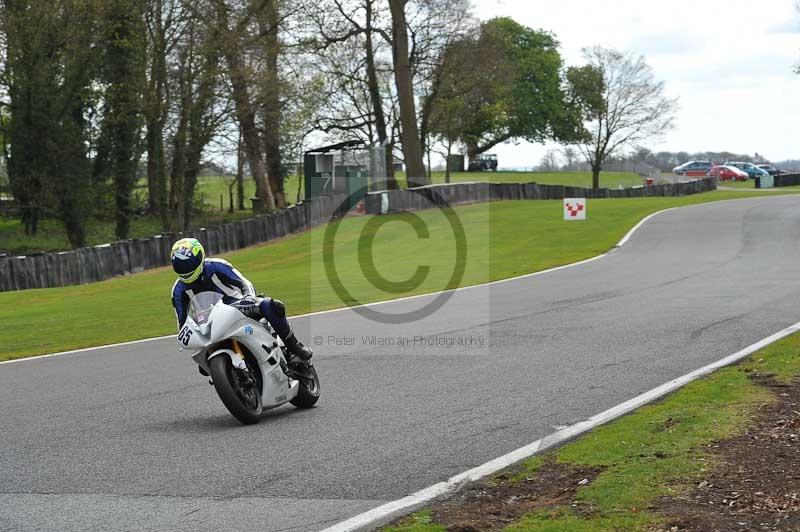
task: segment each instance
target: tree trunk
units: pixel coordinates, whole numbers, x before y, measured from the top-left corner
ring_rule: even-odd
[[[236,182],[237,204],[238,210],[245,210],[244,185],[244,169],[245,159],[243,151],[241,131],[239,132],[237,143],[237,167]]]
[[[274,196],[267,180],[266,170],[261,150],[261,140],[256,125],[255,115],[250,96],[249,84],[238,35],[234,34],[229,25],[227,7],[224,0],[215,0],[215,4],[221,40],[219,44],[228,66],[237,118],[240,125],[246,155],[256,186],[256,196],[262,203],[264,208],[269,211],[274,210],[276,206]]]
[[[477,143],[469,141],[465,143],[467,149],[467,153],[468,161],[471,161],[472,159],[480,154],[479,147]]]
[[[178,125],[173,140],[172,168],[170,175],[169,200],[169,209],[172,214],[171,219],[171,228],[175,231],[183,230],[185,223],[184,217],[185,213],[183,206],[185,200],[184,195],[184,184],[183,182],[186,171],[186,160],[187,156],[186,152],[187,124],[189,118],[185,115],[189,112],[182,108]],[[182,99],[182,105],[188,105],[185,101],[187,99],[185,95]]]
[[[592,164],[592,187],[595,191],[600,188],[600,175],[601,169],[598,165]]]
[[[148,198],[148,214],[160,216],[162,228],[166,230],[169,226],[169,215],[164,139],[166,115],[169,104],[166,57],[166,38],[163,18],[163,0],[156,0],[153,6],[153,27],[150,31],[152,36],[149,80],[144,108],[146,135]]]
[[[389,0],[392,24],[394,71],[400,110],[400,119],[402,130],[402,139],[403,151],[407,169],[407,180],[410,187],[430,184],[424,165],[417,122],[417,117],[412,74],[409,56],[409,44],[405,8],[408,0]]]
[[[445,167],[446,168],[445,175],[445,183],[449,184],[451,181],[451,174],[450,161],[452,152],[452,148],[453,142],[448,139],[447,142],[446,158]]]
[[[149,200],[147,213],[159,216],[162,223],[162,227],[166,228],[168,221],[167,194],[167,185],[165,171],[163,125],[162,121],[148,121],[146,125],[147,165],[148,196]]]
[[[169,199],[169,206],[171,226],[172,231],[181,231],[184,227],[184,177],[186,173],[187,159],[187,141],[190,116],[191,92],[187,79],[186,70],[190,61],[183,52],[180,62],[178,76],[179,82],[178,93],[180,97],[177,126],[172,141],[172,166],[170,174]]]
[[[264,132],[264,147],[266,160],[268,179],[275,202],[276,208],[285,208],[287,204],[284,188],[284,177],[282,169],[282,150],[280,133],[282,116],[281,109],[281,89],[278,63],[281,52],[279,37],[279,8],[277,0],[266,0],[258,17],[261,32],[264,37],[265,79],[263,85],[263,114],[265,123]]]
[[[399,184],[395,177],[395,169],[394,146],[392,142],[388,142],[386,146],[386,168],[387,178],[386,186],[390,189],[400,189]]]
[[[427,158],[427,172],[426,174],[429,179],[429,180],[432,184],[432,164],[431,153],[432,151],[429,144],[427,142],[426,144],[426,153],[425,151]]]
[[[365,51],[368,89],[372,106],[379,143],[386,146],[386,176],[378,176],[385,178],[384,186],[388,189],[399,189],[399,185],[394,175],[393,154],[388,142],[387,125],[377,72],[373,39],[373,0],[365,0],[366,16]]]

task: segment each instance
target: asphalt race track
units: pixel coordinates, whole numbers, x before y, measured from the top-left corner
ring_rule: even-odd
[[[324,391],[318,407],[307,412],[285,407],[266,414],[259,425],[242,427],[229,414],[186,354],[178,353],[170,339],[2,365],[0,371],[0,530],[315,530],[443,480],[549,434],[554,428],[578,422],[669,380],[728,355],[800,320],[800,196],[784,196],[715,203],[664,212],[645,224],[625,246],[596,261],[555,272],[459,291],[438,311],[421,323],[382,326],[348,310],[294,320],[302,338],[321,338],[315,358]],[[397,313],[423,306],[432,296],[376,306],[376,311]],[[365,345],[363,336],[385,338],[383,346]]]

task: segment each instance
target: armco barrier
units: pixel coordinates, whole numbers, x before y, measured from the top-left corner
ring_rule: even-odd
[[[786,174],[778,175],[774,176],[774,187],[796,186],[800,185],[800,173],[793,173],[791,174]]]
[[[342,215],[341,207],[346,204],[347,196],[343,194],[332,194],[318,197],[283,210],[232,223],[180,233],[165,233],[151,237],[129,240],[57,253],[38,253],[27,256],[11,256],[0,255],[0,291],[8,291],[66,286],[90,283],[168,265],[172,242],[183,236],[199,237],[210,256],[266,242],[325,223],[333,217]]]
[[[716,189],[716,181],[712,178],[705,178],[683,183],[648,186],[623,189],[594,189],[532,183],[462,183],[426,186],[408,190],[392,190],[372,192],[365,197],[365,212],[369,214],[381,214],[383,197],[387,196],[389,212],[413,211],[427,209],[437,206],[454,205],[504,200],[554,200],[573,197],[579,197],[592,199],[603,198],[624,198],[691,195]]]

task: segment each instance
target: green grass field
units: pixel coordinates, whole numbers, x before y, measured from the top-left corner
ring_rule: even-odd
[[[506,182],[536,182],[542,184],[560,184],[569,186],[588,187],[592,185],[591,172],[460,172],[452,174],[451,179],[452,183],[473,181]],[[222,197],[223,210],[228,209],[229,201],[228,186],[230,182],[230,177],[211,176],[198,179],[197,196],[212,210],[220,210],[220,197]],[[601,177],[601,187],[608,188],[629,187],[643,185],[643,180],[638,174],[627,172],[602,172]],[[303,199],[304,191],[301,180],[296,176],[290,176],[284,185],[288,203],[295,203],[298,195],[298,184],[300,187],[300,198]],[[251,178],[245,181],[246,206],[249,207],[249,199],[255,195],[255,185]],[[445,172],[433,172],[432,183],[439,184],[445,182]],[[397,178],[403,188],[407,186],[405,173],[399,173]]]
[[[591,172],[456,172],[451,175],[451,182],[502,182],[522,183],[535,182],[541,184],[559,184],[568,186],[585,187],[590,188],[592,184]],[[625,188],[642,185],[644,180],[638,174],[627,172],[602,172],[600,176],[600,188],[617,188],[621,186]],[[445,172],[433,172],[432,182],[436,184],[445,183]],[[405,174],[400,173],[398,177],[402,187],[406,187]]]
[[[255,185],[251,178],[245,181],[245,210],[228,213],[230,177],[207,176],[199,178],[195,196],[196,204],[204,206],[195,216],[193,227],[209,226],[252,216],[250,199],[255,195]],[[18,219],[0,218],[0,251],[20,255],[44,251],[60,251],[70,249],[68,239],[61,223],[54,219],[46,219],[41,222],[41,231],[35,236],[25,235],[23,226]],[[481,173],[453,173],[453,182],[483,181],[500,182],[536,182],[544,184],[561,184],[571,186],[591,187],[591,174],[587,172],[485,172]],[[94,217],[87,223],[87,245],[104,244],[115,240],[113,220]],[[601,173],[601,187],[611,188],[637,186],[642,184],[642,180],[636,173]],[[159,219],[139,215],[132,220],[131,238],[139,238],[159,234],[161,230]],[[291,205],[296,202],[300,185],[300,199],[304,194],[302,179],[291,175],[285,182],[287,200]],[[138,184],[137,194],[138,200],[142,203],[147,184],[143,181]],[[436,172],[433,177],[434,183],[444,183],[444,172]],[[401,186],[405,186],[405,177],[400,173]]]
[[[228,187],[232,178],[233,177],[209,176],[199,178],[196,190],[196,198],[204,203],[209,210],[216,211],[220,211],[220,198],[222,199],[223,211],[227,210],[229,206],[229,191]],[[293,204],[297,202],[298,190],[298,183],[301,187],[300,198],[303,199],[304,191],[302,185],[302,180],[295,176],[289,176],[284,183],[284,188],[288,203]],[[251,206],[250,198],[255,197],[255,184],[253,180],[249,178],[244,181],[244,188],[245,206],[248,210]],[[236,191],[234,185],[234,204],[236,204]]]
[[[689,197],[593,200],[589,206],[588,223],[563,223],[561,201],[497,202],[459,207],[455,209],[467,235],[468,258],[462,286],[515,276],[585,259],[607,251],[644,216],[663,208],[755,195],[751,192],[710,192]],[[0,293],[0,360],[171,334],[175,325],[168,294],[175,277],[168,267],[88,285]],[[369,229],[374,236],[375,272],[397,283],[412,276],[419,265],[430,265],[430,273],[422,284],[389,293],[378,289],[362,274],[358,264],[360,234],[371,217],[349,217],[341,222],[334,252],[335,263],[345,285],[361,303],[442,290],[448,284],[456,251],[447,220],[438,210],[382,217],[383,227]],[[285,301],[292,315],[343,306],[323,272],[322,252],[323,227],[282,240],[225,255],[261,290]],[[431,238],[421,242],[405,222],[417,216],[426,222]],[[411,256],[414,260],[397,260]]]

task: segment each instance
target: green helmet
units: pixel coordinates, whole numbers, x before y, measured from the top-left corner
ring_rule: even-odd
[[[197,239],[191,238],[184,238],[174,243],[171,252],[171,260],[174,271],[178,274],[180,281],[188,284],[196,281],[202,275],[205,258],[205,252],[203,246]]]

